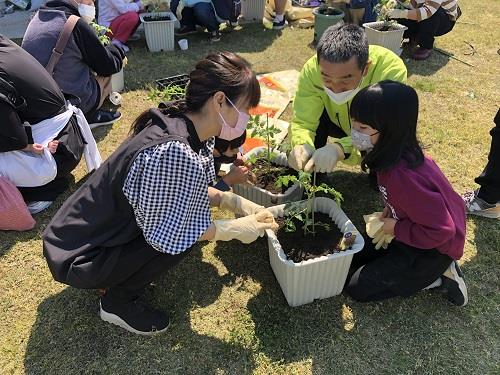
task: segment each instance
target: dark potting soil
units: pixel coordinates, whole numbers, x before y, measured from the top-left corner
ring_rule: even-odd
[[[272,163],[271,173],[267,173],[267,168],[266,161],[262,159],[258,159],[255,163],[252,170],[256,177],[256,186],[257,186],[274,194],[278,194],[283,193],[293,185],[289,183],[288,187],[276,188],[275,183],[278,177],[288,175],[292,175],[297,176],[297,171],[291,168],[279,166]]]
[[[319,9],[318,13],[324,15],[341,15],[342,13],[342,11],[338,9],[331,7],[327,7],[329,8],[325,8]]]
[[[302,228],[302,222],[296,219],[293,220],[297,229],[295,232],[286,232],[284,226],[284,218],[275,219],[280,226],[276,234],[279,241],[288,259],[296,263],[341,251],[340,246],[343,235],[337,226],[332,221],[329,215],[317,212],[315,215],[315,222],[327,223],[331,226],[328,231],[322,226],[315,226],[316,235],[308,234],[306,237]]]
[[[172,19],[168,16],[146,16],[145,18],[144,16],[144,21],[148,22],[159,21],[168,21]]]
[[[392,26],[384,26],[381,28],[377,30],[380,31],[391,31],[398,30]]]

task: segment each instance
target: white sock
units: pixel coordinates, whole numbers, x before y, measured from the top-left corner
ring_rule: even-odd
[[[284,18],[284,14],[276,14],[274,20],[274,22],[278,22],[276,23],[282,22]]]
[[[426,290],[438,287],[442,285],[442,281],[441,278],[436,279],[433,283],[432,283],[423,289],[424,290]]]

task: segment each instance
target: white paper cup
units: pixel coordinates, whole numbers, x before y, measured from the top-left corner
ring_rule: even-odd
[[[187,50],[188,48],[188,40],[186,39],[180,39],[178,42],[178,44],[181,50]]]

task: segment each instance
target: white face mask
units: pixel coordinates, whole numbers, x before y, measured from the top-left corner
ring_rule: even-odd
[[[87,23],[91,23],[95,18],[96,10],[95,11],[95,6],[91,5],[83,4],[78,4],[78,11],[82,19],[84,19]]]
[[[332,101],[338,105],[341,105],[346,103],[350,100],[360,91],[361,87],[360,88],[364,76],[362,76],[356,88],[346,91],[338,93],[336,93],[331,90],[325,86],[324,90]]]
[[[366,151],[371,150],[374,146],[371,141],[371,135],[365,134],[360,132],[355,129],[351,129],[351,138],[353,147],[361,151]],[[372,134],[374,135],[378,133],[379,132]]]

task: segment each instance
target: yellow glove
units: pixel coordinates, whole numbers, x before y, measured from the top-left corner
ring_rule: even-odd
[[[394,235],[385,234],[382,228],[384,223],[380,219],[383,212],[375,212],[369,215],[364,215],[364,219],[366,224],[366,232],[369,237],[373,238],[372,243],[376,244],[375,247],[377,250],[381,248],[387,249],[389,243],[394,239]]]
[[[385,234],[381,228],[377,233],[375,237],[373,238],[372,243],[376,244],[375,247],[376,251],[377,250],[381,248],[387,249],[388,246],[391,241],[395,238],[394,235],[389,234]]]
[[[377,232],[383,227],[383,223],[380,219],[382,212],[375,212],[371,214],[363,216],[366,224],[366,231],[367,235],[371,238],[374,238]]]
[[[259,213],[232,220],[216,220],[214,223],[216,230],[213,241],[228,241],[236,239],[246,244],[253,242],[259,237],[263,237],[266,229],[278,230],[278,226],[274,220],[274,216],[267,210],[261,210]]]
[[[338,161],[343,160],[345,156],[341,146],[336,143],[331,144],[327,144],[323,147],[317,149],[307,163],[304,168],[304,172],[312,172],[313,170],[317,172],[328,173],[332,172],[335,168]]]
[[[237,215],[245,216],[249,215],[254,214],[264,209],[264,206],[259,205],[231,192],[222,192],[219,208],[223,210],[228,210],[233,212]]]
[[[308,144],[301,144],[303,145],[298,145],[293,148],[288,157],[288,163],[290,167],[298,171],[303,169],[305,165],[310,159],[314,152],[314,148]]]

